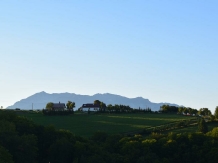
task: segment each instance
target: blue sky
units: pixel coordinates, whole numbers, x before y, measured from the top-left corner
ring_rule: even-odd
[[[44,91],[50,93],[57,93],[66,92],[90,95],[97,93],[112,93],[130,97],[136,97],[141,96],[153,102],[170,102],[198,109],[206,106],[213,112],[217,105],[218,89],[218,62],[218,18],[217,1],[193,0],[194,1],[182,0],[175,1],[169,0],[140,1],[126,0],[72,1],[68,0],[24,1],[2,0],[0,4],[0,52],[1,66],[0,73],[1,77],[0,84],[0,106],[6,107],[37,92]]]

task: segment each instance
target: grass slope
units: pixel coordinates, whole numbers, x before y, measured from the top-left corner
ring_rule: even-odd
[[[188,132],[186,133],[191,132],[198,132],[198,125],[196,124],[197,125],[189,126],[184,128],[174,129],[173,131],[169,131],[172,132],[177,133],[181,133]],[[207,123],[208,129],[208,131],[211,131],[213,128],[218,127],[218,122],[216,121],[214,122],[209,122]],[[164,132],[164,133],[168,133],[169,132]]]
[[[58,129],[64,129],[69,130],[76,135],[88,137],[92,135],[97,131],[102,131],[106,132],[110,134],[122,133],[134,131],[157,126],[161,125],[180,120],[186,120],[194,117],[191,117],[173,114],[90,114],[92,115],[84,114],[76,114],[69,116],[45,116],[40,113],[28,112],[19,112],[19,116],[24,116],[34,121],[35,123],[47,126],[48,125],[52,125]]]

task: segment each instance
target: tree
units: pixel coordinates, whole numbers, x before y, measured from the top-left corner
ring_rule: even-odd
[[[184,111],[184,107],[179,107],[178,109],[178,113],[182,114]]]
[[[214,115],[217,120],[218,118],[218,105],[215,109],[215,111]]]
[[[102,101],[96,100],[94,101],[94,105],[99,105],[100,107],[101,102]]]
[[[161,106],[161,111],[165,113],[172,112],[178,112],[178,107],[174,106],[164,105]]]
[[[73,161],[75,151],[74,153],[74,147],[72,143],[73,142],[70,142],[67,138],[63,137],[61,138],[56,140],[56,142],[51,145],[49,149],[49,158],[50,162],[57,163],[61,163],[59,162],[66,163],[72,163]]]
[[[0,147],[0,163],[7,163],[5,162],[9,163],[13,163],[13,159],[11,158],[13,158],[11,154],[10,154],[8,150],[1,146]]]
[[[100,105],[100,109],[104,111],[105,111],[106,105],[105,103],[101,102]]]
[[[212,122],[215,121],[215,116],[214,115],[210,115],[210,119]]]
[[[99,106],[101,111],[104,110],[105,112],[106,104],[102,102],[99,100],[95,100],[94,103],[94,105],[98,105]]]
[[[47,103],[46,108],[48,110],[52,110],[54,104],[52,102],[48,102],[50,103]]]
[[[200,108],[199,113],[200,115],[209,116],[211,115],[211,111],[207,108]]]
[[[75,102],[68,101],[66,105],[68,110],[73,110],[75,107]]]
[[[218,127],[214,127],[216,128],[212,128],[214,129],[206,134],[209,136],[213,136],[212,137],[218,138]]]
[[[110,104],[106,106],[108,107],[107,108],[109,112],[111,112],[113,108],[114,107]]]
[[[208,131],[208,127],[204,119],[202,117],[198,124],[198,131],[203,133],[207,133]]]

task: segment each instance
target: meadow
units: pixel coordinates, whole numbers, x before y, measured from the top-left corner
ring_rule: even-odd
[[[185,132],[189,133],[192,132],[190,133],[197,132],[198,132],[198,125],[196,124],[197,125],[192,125],[187,127],[175,129],[171,131],[173,132],[176,133],[185,133]],[[216,121],[214,122],[209,122],[207,123],[208,129],[208,131],[211,131],[213,128],[218,127],[218,122]],[[166,133],[168,132],[164,132],[162,133]]]
[[[51,125],[58,129],[62,129],[70,131],[76,135],[88,137],[92,135],[97,131],[102,131],[111,134],[124,133],[141,131],[145,129],[161,126],[162,125],[184,120],[192,119],[196,117],[193,117],[186,116],[174,114],[97,114],[75,113],[74,115],[66,116],[45,116],[39,112],[39,113],[24,111],[18,112],[19,116],[24,116],[38,124],[46,126]]]

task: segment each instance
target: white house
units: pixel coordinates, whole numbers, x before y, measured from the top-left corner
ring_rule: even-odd
[[[100,106],[99,105],[89,104],[83,104],[81,108],[82,111],[86,112],[90,111],[94,111],[95,112],[100,110]]]

